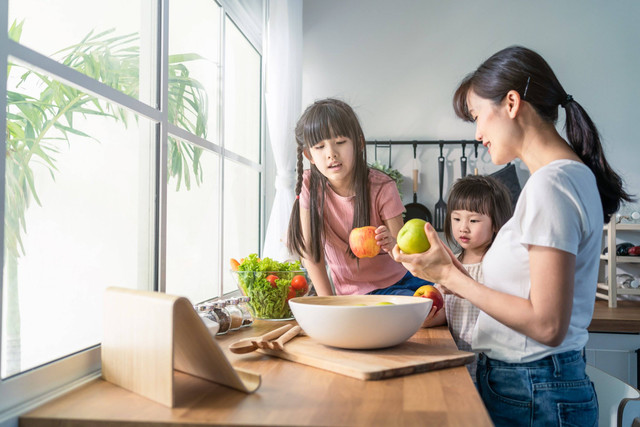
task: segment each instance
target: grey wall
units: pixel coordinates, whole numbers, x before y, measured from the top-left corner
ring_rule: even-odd
[[[359,115],[367,140],[405,140],[474,139],[474,125],[463,122],[454,115],[451,105],[452,94],[460,80],[493,53],[509,45],[520,44],[540,52],[551,65],[564,87],[589,113],[601,132],[606,153],[613,167],[622,174],[631,193],[640,193],[640,146],[636,128],[639,124],[640,80],[640,2],[633,0],[618,0],[614,2],[583,0],[539,0],[530,2],[511,0],[393,0],[304,0],[303,107],[319,98],[338,97],[350,103]],[[419,148],[421,190],[417,199],[432,209],[437,199],[437,148]],[[392,148],[392,166],[405,175],[404,201],[409,202],[411,198],[412,148]],[[459,176],[460,149],[447,150],[445,189]],[[468,170],[478,167],[480,174],[499,170],[481,146],[478,161],[471,157]],[[528,175],[523,165],[517,162],[519,177],[523,183]],[[386,163],[388,151],[378,150],[379,159]]]

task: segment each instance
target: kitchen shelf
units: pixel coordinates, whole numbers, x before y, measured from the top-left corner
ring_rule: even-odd
[[[640,288],[634,289],[618,288],[616,282],[617,268],[618,264],[629,263],[640,263],[640,256],[616,256],[616,249],[617,242],[616,238],[619,231],[640,231],[640,224],[628,223],[615,223],[615,215],[610,222],[603,227],[603,248],[608,247],[608,253],[600,256],[601,262],[607,264],[604,266],[607,270],[607,279],[605,283],[604,276],[601,269],[596,297],[608,301],[608,306],[612,308],[617,307],[617,301],[618,295],[640,295]]]

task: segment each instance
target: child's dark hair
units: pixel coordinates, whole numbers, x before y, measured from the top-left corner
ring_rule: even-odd
[[[611,217],[619,208],[622,201],[633,201],[632,197],[623,189],[623,182],[610,166],[605,158],[597,128],[581,105],[565,91],[547,62],[536,52],[520,46],[512,46],[498,52],[488,59],[462,81],[455,93],[453,103],[456,114],[464,120],[473,122],[467,103],[467,96],[470,91],[485,99],[493,100],[496,104],[501,102],[510,90],[516,90],[520,95],[521,99],[529,103],[546,122],[556,124],[558,116],[558,106],[562,106],[566,113],[565,128],[568,141],[573,150],[595,175],[602,205],[605,223],[608,223]]]
[[[368,172],[364,136],[357,116],[351,107],[341,100],[329,98],[315,102],[306,109],[298,121],[295,130],[297,146],[297,181],[295,189],[296,199],[291,213],[288,230],[287,246],[290,252],[299,256],[309,257],[318,263],[323,252],[324,230],[324,203],[327,180],[319,171],[315,165],[311,164],[309,184],[310,198],[310,217],[311,231],[310,242],[305,242],[300,221],[300,203],[299,198],[303,182],[303,153],[321,141],[341,137],[348,137],[353,143],[355,164],[352,184],[355,194],[354,207],[353,228],[370,225]],[[354,258],[352,251],[347,246],[347,252]]]
[[[447,204],[447,215],[445,219],[444,231],[447,242],[451,245],[459,246],[451,232],[451,215],[454,210],[465,210],[486,215],[492,220],[493,234],[491,243],[500,229],[511,217],[513,213],[510,192],[505,185],[493,177],[480,175],[468,175],[457,180],[449,192]],[[464,248],[460,248],[461,252],[458,258],[463,260]]]

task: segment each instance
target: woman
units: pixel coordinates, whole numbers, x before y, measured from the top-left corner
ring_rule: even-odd
[[[583,108],[562,87],[550,67],[539,54],[517,45],[496,53],[462,81],[454,96],[454,108],[459,118],[476,123],[476,137],[489,151],[493,164],[501,165],[520,158],[532,173],[519,198],[512,217],[501,229],[483,261],[484,285],[471,279],[428,224],[424,227],[432,246],[425,254],[407,255],[394,248],[394,257],[416,276],[441,284],[481,309],[473,336],[473,348],[481,351],[476,377],[480,393],[495,425],[597,425],[598,411],[595,391],[585,372],[584,347],[588,339],[587,329],[593,313],[603,226],[618,209],[622,200],[632,200],[623,189],[622,180],[609,166],[604,156],[597,129]],[[565,109],[567,142],[555,129],[559,105]]]

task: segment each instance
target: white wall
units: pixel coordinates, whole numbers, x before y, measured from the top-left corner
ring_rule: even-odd
[[[640,99],[640,26],[640,2],[629,0],[610,2],[586,0],[540,0],[533,2],[506,0],[461,0],[451,1],[429,0],[304,0],[303,108],[316,99],[332,96],[344,99],[357,109],[367,140],[474,139],[474,127],[456,117],[452,108],[452,95],[460,80],[490,55],[509,45],[520,44],[538,51],[551,65],[564,87],[589,113],[601,132],[608,159],[625,180],[629,191],[640,194],[640,146],[636,127],[640,122],[638,103]],[[418,200],[432,209],[437,199],[437,148],[419,148],[421,189]],[[411,147],[405,146],[392,149],[392,165],[406,176],[403,190],[405,203],[411,202]],[[459,149],[448,153],[445,189],[459,176]],[[488,173],[500,168],[491,164],[484,149],[480,146],[479,173]],[[523,183],[528,174],[518,162],[520,179]],[[380,160],[387,162],[387,150],[378,150]],[[473,171],[475,159],[470,159],[468,170]]]

